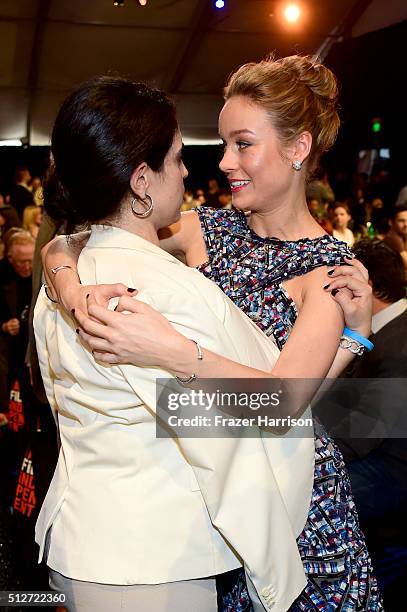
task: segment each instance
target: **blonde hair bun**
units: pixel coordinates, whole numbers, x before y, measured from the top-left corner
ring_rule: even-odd
[[[304,131],[311,132],[313,142],[306,169],[311,172],[318,164],[320,158],[335,142],[340,124],[337,108],[338,88],[337,81],[332,71],[321,63],[315,57],[294,55],[278,59],[271,56],[262,61],[243,65],[232,74],[224,91],[226,100],[234,96],[245,96],[262,107],[269,115],[272,125],[277,131],[283,145],[288,145]]]

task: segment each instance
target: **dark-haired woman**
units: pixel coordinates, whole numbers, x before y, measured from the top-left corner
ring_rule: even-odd
[[[352,230],[348,226],[352,219],[349,207],[346,203],[337,202],[331,207],[332,212],[333,226],[334,226],[333,235],[335,239],[345,242],[350,247],[354,246],[355,240]]]
[[[58,421],[61,449],[57,467],[36,524],[36,539],[50,569],[50,586],[66,595],[68,612],[112,612],[124,609],[158,612],[215,612],[217,605],[216,576],[245,565],[253,587],[265,599],[275,598],[276,610],[286,610],[307,583],[294,535],[303,525],[312,490],[313,439],[276,438],[270,446],[261,436],[221,439],[175,439],[156,436],[156,379],[170,376],[152,362],[141,367],[129,365],[108,366],[97,360],[79,338],[73,317],[48,298],[43,288],[35,308],[34,321],[39,361],[47,395]],[[83,84],[66,99],[58,114],[52,134],[53,167],[45,191],[45,207],[52,217],[72,225],[83,223],[92,225],[90,238],[79,259],[78,268],[83,284],[111,283],[116,280],[138,289],[139,306],[149,312],[148,303],[162,313],[167,325],[189,338],[198,364],[202,344],[224,357],[224,375],[230,367],[235,375],[268,377],[279,355],[278,349],[211,281],[159,248],[158,230],[179,220],[186,173],[181,154],[182,145],[173,106],[163,93],[122,79],[103,78]],[[58,265],[53,273],[62,280],[72,271]],[[302,476],[294,493],[289,486],[294,474]]]
[[[220,131],[226,149],[220,166],[230,181],[235,209],[228,211],[202,210],[182,215],[182,221],[170,229],[162,243],[171,252],[184,254],[188,265],[198,267],[203,274],[215,281],[232,300],[267,334],[274,337],[282,352],[272,374],[300,378],[318,378],[337,375],[350,359],[347,340],[342,340],[343,320],[339,305],[344,309],[347,327],[358,333],[359,348],[368,345],[360,334],[369,334],[370,317],[359,318],[361,306],[368,302],[365,269],[352,260],[346,245],[326,235],[307,211],[304,181],[319,159],[335,140],[339,122],[335,106],[337,91],[335,78],[327,68],[307,58],[294,56],[244,66],[233,75],[226,89],[226,102],[220,116]],[[304,610],[383,610],[358,519],[342,457],[330,439],[317,427],[315,441],[315,465],[313,490],[304,527],[295,534],[308,580],[307,587],[289,609],[296,612]],[[90,345],[99,359],[108,363],[155,363],[185,376],[193,372],[202,377],[233,375],[233,366],[208,350],[204,350],[204,359],[197,364],[193,349],[187,339],[182,339],[157,313],[142,311],[136,300],[122,296],[118,310],[128,310],[134,314],[110,313],[96,303],[88,307],[93,321],[77,311],[82,336]],[[221,596],[223,610],[242,610],[250,608],[242,575],[235,583],[230,578]],[[80,295],[90,289],[77,287],[73,270],[68,270],[64,280],[57,279],[59,299],[68,306],[79,303]],[[60,243],[46,265],[69,262],[73,268],[74,259]],[[293,495],[301,480],[297,476],[290,485]],[[266,609],[272,604],[270,597],[260,597]],[[353,290],[353,300],[345,293],[345,286]],[[98,300],[103,298],[103,290],[93,292]],[[242,211],[252,211],[248,219]]]

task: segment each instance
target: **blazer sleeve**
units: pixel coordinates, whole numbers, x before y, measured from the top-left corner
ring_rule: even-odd
[[[51,371],[49,353],[45,333],[35,333],[35,338],[38,354],[38,361],[41,371],[46,396],[50,405],[55,422],[58,423],[57,418],[57,405],[54,392],[53,378]],[[45,293],[45,289],[43,287],[39,293],[33,316],[34,322],[34,330],[44,330],[48,324],[48,310],[54,310],[57,306],[48,299]],[[50,333],[56,333],[54,328],[49,328]]]

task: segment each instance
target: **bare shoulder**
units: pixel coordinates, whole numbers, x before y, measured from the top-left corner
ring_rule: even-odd
[[[313,269],[307,273],[300,277],[301,283],[301,290],[303,299],[307,295],[318,293],[320,292],[324,295],[323,287],[329,284],[329,277],[326,273],[332,268],[324,265]]]
[[[173,255],[186,261],[187,265],[192,266],[197,266],[204,262],[206,257],[206,250],[201,230],[201,227],[198,215],[196,211],[187,211],[182,213],[179,221],[159,231],[160,246],[165,250]]]

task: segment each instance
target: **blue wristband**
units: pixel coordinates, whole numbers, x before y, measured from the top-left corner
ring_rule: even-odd
[[[369,340],[363,336],[356,332],[346,327],[345,327],[343,331],[343,335],[348,336],[348,337],[353,339],[363,345],[369,352],[374,348],[374,344]]]

